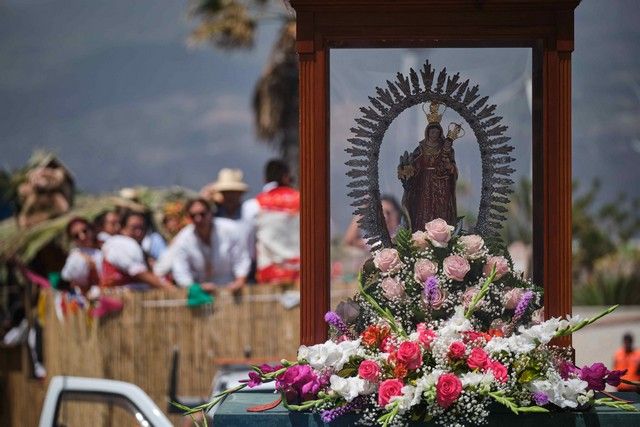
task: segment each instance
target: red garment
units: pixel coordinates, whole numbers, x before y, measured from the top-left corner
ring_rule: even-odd
[[[627,373],[621,378],[630,381],[640,381],[640,376],[637,371],[640,367],[640,350],[634,350],[631,352],[627,353],[623,347],[616,351],[614,358],[614,370],[627,370]],[[638,387],[622,383],[616,388],[620,391],[633,391],[638,390]]]
[[[135,279],[131,276],[127,274],[122,272],[116,267],[105,259],[104,258],[102,266],[102,274],[101,287],[113,287],[124,286],[135,282]]]
[[[299,227],[300,193],[291,187],[281,186],[255,196],[260,208],[257,224],[257,267],[256,278],[259,283],[272,283],[295,282],[299,277],[300,262],[299,253]]]
[[[291,187],[279,186],[269,191],[258,194],[256,198],[261,208],[265,210],[288,212],[295,214],[299,214],[300,208],[300,193]]]

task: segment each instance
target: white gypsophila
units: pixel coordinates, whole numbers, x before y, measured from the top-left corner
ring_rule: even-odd
[[[348,402],[350,402],[358,396],[372,394],[376,389],[376,385],[357,377],[353,377],[343,378],[337,375],[332,375],[330,378],[330,389],[338,394]]]
[[[364,350],[360,348],[360,339],[355,340],[347,340],[337,344],[330,340],[326,341],[325,343],[312,346],[300,346],[298,352],[298,360],[306,360],[313,369],[320,370],[327,368],[331,368],[337,371],[341,370],[345,363],[353,356],[357,355]]]
[[[468,372],[460,376],[460,380],[462,384],[463,388],[468,387],[475,387],[481,385],[486,385],[490,384],[496,380],[491,372],[479,373],[481,372]]]
[[[416,330],[416,332],[412,332],[409,336],[409,340],[411,341],[418,342],[419,338],[419,334]]]

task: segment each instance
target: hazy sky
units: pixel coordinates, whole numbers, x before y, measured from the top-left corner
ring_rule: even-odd
[[[197,189],[212,179],[222,166],[243,167],[253,193],[260,187],[262,163],[275,154],[255,139],[250,105],[253,86],[263,68],[276,34],[276,22],[260,30],[255,50],[239,53],[222,52],[209,47],[191,50],[185,44],[190,28],[186,1],[152,0],[0,0],[0,166],[11,169],[22,165],[36,147],[54,150],[75,173],[80,189],[93,192],[106,191],[137,184],[159,186],[179,184]],[[573,57],[573,149],[574,176],[582,182],[600,176],[605,184],[602,198],[612,198],[620,190],[640,197],[640,37],[640,2],[635,0],[583,0],[575,15],[576,48]],[[501,87],[517,83],[521,70],[511,62],[504,66],[505,82],[491,82],[495,72],[442,54],[433,54],[432,60],[482,84],[482,91],[500,100]],[[380,67],[358,83],[367,94],[384,80],[407,67],[406,55],[369,58],[371,68]],[[523,91],[519,99],[503,101],[499,107],[514,114],[526,112]],[[332,186],[345,181],[338,163],[332,167]],[[332,87],[334,97],[347,106],[350,93],[335,91],[340,85]],[[517,115],[509,120],[519,142],[527,136],[518,130]],[[349,214],[340,214],[336,220],[341,228]],[[527,159],[518,158],[519,167],[527,168]],[[414,60],[418,65],[426,59],[414,53]],[[411,133],[405,135],[408,144],[415,139]]]

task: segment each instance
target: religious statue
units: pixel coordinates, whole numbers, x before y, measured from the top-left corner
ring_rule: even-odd
[[[452,141],[463,136],[464,132],[460,123],[450,123],[446,137],[440,122],[446,108],[441,104],[432,101],[429,107],[429,113],[425,112],[428,124],[425,130],[424,139],[419,142],[419,146],[410,155],[407,151],[401,156],[398,168],[398,177],[401,181],[404,189],[402,203],[409,217],[412,231],[423,230],[427,222],[440,217],[450,224],[457,224],[456,189],[456,183],[458,175]]]

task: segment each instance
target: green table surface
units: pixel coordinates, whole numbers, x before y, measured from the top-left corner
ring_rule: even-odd
[[[280,405],[272,410],[256,413],[245,411],[248,407],[271,402],[277,399],[278,395],[268,392],[237,393],[228,397],[220,406],[214,415],[214,425],[218,427],[222,426],[245,427],[305,426],[330,426],[322,422],[319,415],[311,413],[290,412]],[[507,411],[498,413],[492,413],[489,417],[489,426],[546,427],[544,426],[597,427],[611,426],[620,427],[640,427],[640,412],[628,412],[606,407],[599,407],[586,412],[553,412],[542,414],[527,414],[515,415]],[[347,415],[330,424],[331,427],[353,426],[356,422],[358,416],[352,415]],[[640,395],[633,393],[615,393],[618,397],[633,401],[636,408],[640,411]]]

